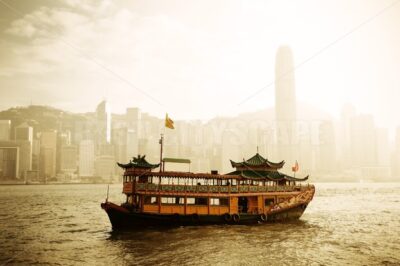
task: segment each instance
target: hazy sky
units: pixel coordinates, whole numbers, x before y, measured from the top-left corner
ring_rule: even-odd
[[[378,125],[393,127],[400,124],[400,58],[400,0],[342,0],[322,1],[314,0],[280,1],[155,1],[28,0],[0,0],[0,110],[17,105],[46,104],[72,111],[93,111],[97,103],[107,96],[114,112],[123,112],[126,107],[135,106],[160,117],[167,111],[174,119],[207,119],[219,115],[230,115],[274,106],[274,74],[275,54],[279,45],[286,44],[292,47],[297,68],[295,74],[298,100],[315,106],[338,117],[343,103],[352,102],[360,112],[373,114]]]

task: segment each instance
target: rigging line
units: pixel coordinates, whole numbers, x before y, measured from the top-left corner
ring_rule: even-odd
[[[249,96],[236,105],[240,106],[260,93],[264,90],[270,87],[283,78],[299,69],[310,61],[317,57],[324,52],[361,28],[367,24],[371,22],[384,13],[390,9],[400,2],[400,0],[397,0],[386,6],[373,15],[367,19],[363,21],[353,28],[345,33],[341,35],[333,41],[321,48],[316,52],[298,64],[294,67],[283,74],[273,81],[264,86]]]
[[[90,62],[91,62],[112,75],[113,76],[118,80],[124,83],[130,87],[141,93],[145,96],[152,100],[154,102],[163,107],[165,107],[162,103],[148,93],[141,89],[135,85],[130,81],[114,71],[98,60],[94,57],[89,55],[90,54],[85,53],[78,47],[67,41],[62,37],[58,37],[58,41],[59,39],[63,44],[76,51],[79,57],[84,58]],[[10,5],[6,3],[2,0],[0,0],[0,3],[16,14],[21,16],[25,16],[24,14]],[[40,25],[44,26],[44,24],[40,22],[35,22],[32,24]]]

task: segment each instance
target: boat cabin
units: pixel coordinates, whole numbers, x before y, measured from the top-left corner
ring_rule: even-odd
[[[284,166],[284,161],[277,163],[271,162],[258,153],[249,159],[238,162],[231,161],[232,166],[236,170],[227,174],[219,174],[216,170],[209,173],[199,173],[168,171],[162,171],[162,164],[151,164],[142,156],[135,157],[127,164],[117,164],[124,169],[123,184],[123,192],[127,197],[124,206],[136,212],[143,213],[186,215],[230,215],[264,214],[275,204],[292,198],[305,188],[299,182],[307,180],[308,176],[301,179],[282,174],[278,170]],[[157,167],[161,171],[154,171]]]

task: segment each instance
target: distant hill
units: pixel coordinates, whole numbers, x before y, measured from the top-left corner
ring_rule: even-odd
[[[19,125],[25,122],[34,128],[34,133],[39,132],[50,130],[58,130],[61,126],[61,124],[63,128],[69,128],[73,129],[76,122],[81,121],[85,121],[88,119],[87,115],[81,114],[75,114],[51,107],[45,106],[32,105],[27,107],[19,107],[11,108],[7,110],[0,112],[0,120],[11,120],[11,137],[13,138],[14,132],[14,128]]]

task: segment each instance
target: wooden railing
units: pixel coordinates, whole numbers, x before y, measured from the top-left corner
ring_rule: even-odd
[[[236,186],[228,185],[223,186],[201,185],[172,185],[162,184],[140,183],[135,183],[135,191],[163,192],[167,192],[200,193],[246,193],[269,192],[283,192],[302,191],[306,190],[310,186],[306,185],[286,186],[263,186],[241,185]],[[134,192],[132,187],[132,183],[126,182],[123,186],[123,193],[129,193]]]

